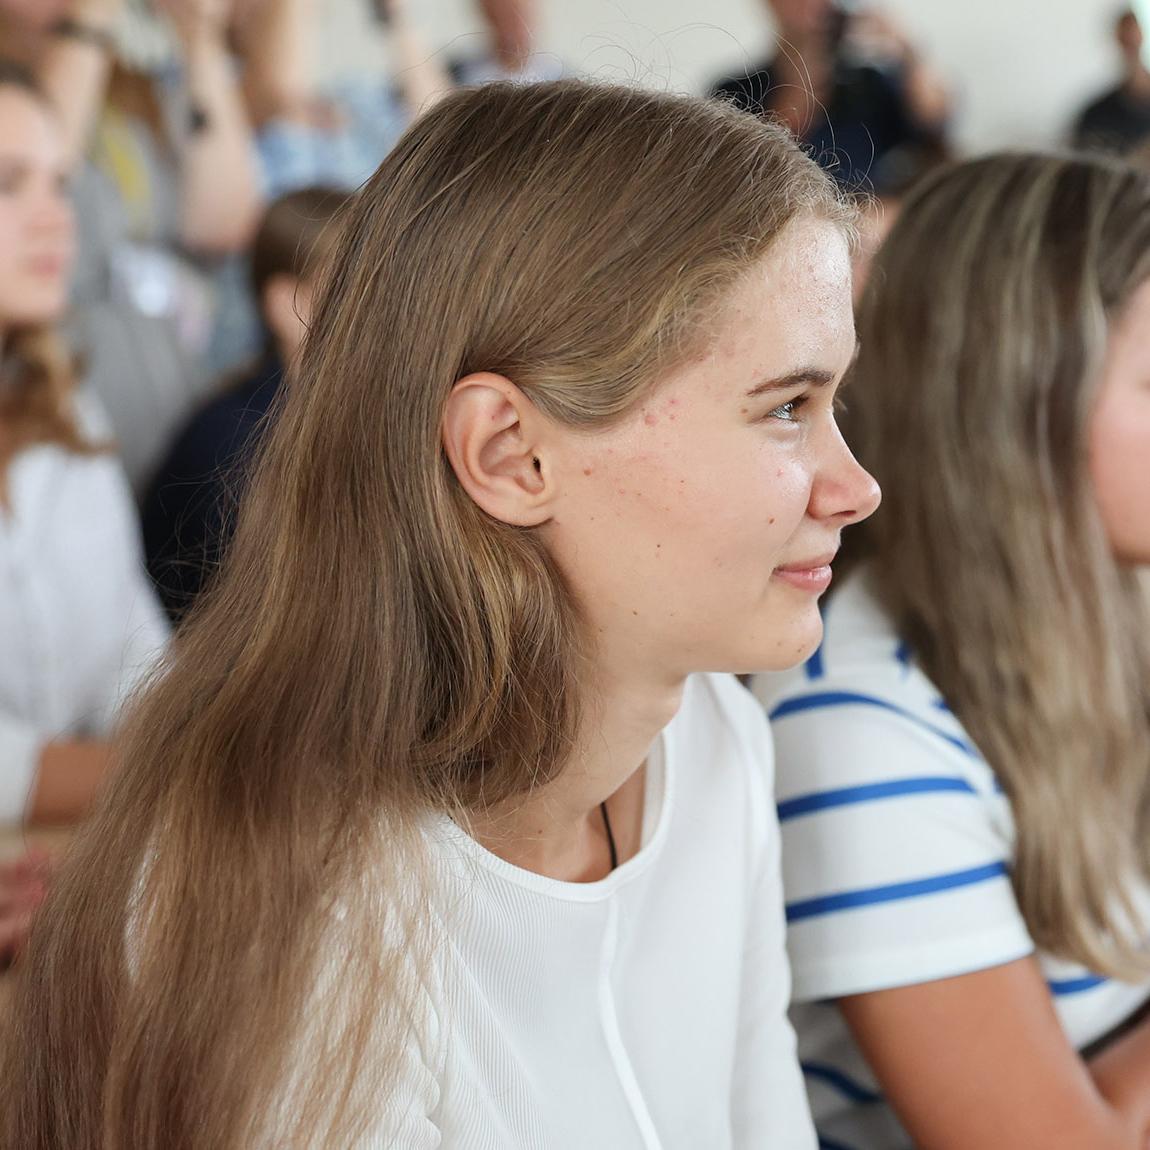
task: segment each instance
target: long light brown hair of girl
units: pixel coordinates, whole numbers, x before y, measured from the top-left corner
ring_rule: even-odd
[[[255,474],[222,578],[177,637],[168,666],[139,704],[123,737],[122,767],[51,896],[21,964],[13,1030],[6,1033],[2,1146],[16,1150],[65,1146],[232,1150],[267,1145],[347,1147],[383,1107],[420,1021],[437,905],[423,829],[428,812],[471,811],[541,784],[561,768],[579,715],[580,613],[536,534],[487,519],[461,491],[440,447],[441,413],[454,381],[479,369],[506,374],[551,418],[591,430],[625,413],[668,368],[706,347],[714,306],[794,218],[815,215],[850,225],[831,183],[781,130],[717,104],[567,81],[527,87],[500,85],[451,95],[412,127],[349,209],[320,292],[311,332]]]
[[[1150,876],[1150,620],[1136,577],[1112,557],[1094,498],[1088,465],[1088,430],[1110,327],[1132,294],[1150,275],[1150,175],[1121,163],[1069,156],[1003,155],[965,163],[930,179],[909,199],[875,264],[859,320],[861,347],[844,429],[859,458],[884,487],[884,507],[854,536],[876,563],[875,586],[919,660],[973,738],[1009,795],[1018,832],[1012,879],[1027,926],[1039,946],[1103,973],[1146,977],[1150,959],[1138,946],[1138,915],[1129,892]]]
[[[88,442],[78,423],[74,407],[76,364],[64,340],[53,323],[17,327],[6,333],[0,361],[0,459],[0,507],[6,502],[8,469],[14,457],[27,447],[40,443],[54,443],[76,453],[88,453],[101,448]],[[0,90],[14,90],[43,105],[48,106],[31,73],[19,64],[0,58]]]

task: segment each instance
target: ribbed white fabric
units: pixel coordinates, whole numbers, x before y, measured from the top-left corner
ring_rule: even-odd
[[[0,823],[21,819],[43,743],[59,737],[106,735],[122,700],[163,649],[169,627],[144,571],[134,504],[119,462],[112,454],[79,456],[52,445],[37,445],[22,452],[10,463],[7,476],[10,510],[0,511]],[[108,428],[89,398],[81,411],[94,439],[108,438]]]
[[[600,882],[572,885],[519,869],[492,855],[452,824],[437,826],[433,837],[459,908],[443,963],[444,999],[438,1006],[439,1050],[412,1056],[406,1088],[365,1145],[470,1150],[813,1150],[815,1142],[786,1013],[789,985],[784,946],[778,834],[771,801],[770,735],[754,700],[729,676],[698,676],[687,683],[680,712],[662,734],[648,761],[645,838],[640,852]]]

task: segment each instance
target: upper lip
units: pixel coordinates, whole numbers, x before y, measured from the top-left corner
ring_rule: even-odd
[[[801,560],[779,566],[776,570],[787,572],[796,572],[807,571],[828,566],[832,563],[837,553],[837,549],[806,560]]]

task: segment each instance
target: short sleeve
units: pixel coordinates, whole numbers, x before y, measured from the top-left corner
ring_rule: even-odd
[[[817,694],[789,698],[771,708],[777,760],[777,796],[782,839],[788,937],[796,1002],[833,998],[958,975],[1016,960],[1034,949],[1014,897],[1009,875],[1011,848],[1007,800],[972,746],[939,718],[937,724],[900,706],[897,700],[834,688],[824,680]]]

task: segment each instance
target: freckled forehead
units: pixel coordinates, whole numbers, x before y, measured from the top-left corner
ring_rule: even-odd
[[[794,293],[802,296],[805,302],[818,302],[837,307],[844,302],[844,293],[849,296],[851,272],[850,253],[845,236],[837,226],[821,220],[803,220],[790,225],[780,236],[765,258],[751,273],[751,280],[757,279],[768,292],[783,295]]]
[[[715,327],[716,352],[724,346],[741,354],[766,356],[783,366],[787,360],[835,367],[831,361],[845,355],[848,361],[854,350],[854,331],[851,298],[851,264],[848,243],[838,226],[819,220],[803,220],[789,226],[760,263],[751,269],[732,292],[730,306]]]

